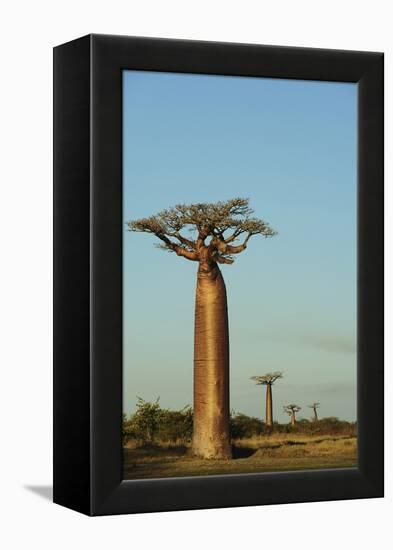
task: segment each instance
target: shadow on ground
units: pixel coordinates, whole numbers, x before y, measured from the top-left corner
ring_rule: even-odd
[[[233,459],[237,459],[248,458],[254,454],[257,450],[256,448],[242,447],[238,447],[232,446],[232,457]]]
[[[26,485],[23,487],[27,490],[32,492],[36,494],[42,498],[52,501],[53,493],[53,487],[51,486],[41,485],[43,486],[37,485]]]

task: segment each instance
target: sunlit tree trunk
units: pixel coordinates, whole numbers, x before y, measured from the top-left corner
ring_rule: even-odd
[[[215,265],[206,270],[200,265],[197,278],[195,320],[194,359],[194,417],[193,454],[205,458],[231,458],[231,453],[229,430],[229,347],[227,301],[225,284],[219,268]]]
[[[265,421],[267,426],[270,427],[273,425],[273,415],[272,394],[272,388],[271,384],[267,384],[266,387],[266,412]]]
[[[293,427],[296,423],[295,413],[293,412],[292,411],[291,418],[291,424]]]

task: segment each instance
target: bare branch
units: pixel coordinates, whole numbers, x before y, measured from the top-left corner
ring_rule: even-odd
[[[181,246],[174,243],[164,235],[158,234],[155,235],[164,242],[166,247],[171,250],[172,250],[179,256],[185,257],[187,259],[193,261],[197,261],[199,258],[198,254],[194,252],[192,252]]]
[[[235,240],[243,233],[245,232],[240,229],[237,229],[231,236],[225,239],[225,243],[227,243],[227,244],[234,241]]]
[[[231,254],[237,254],[242,252],[247,248],[247,244],[252,235],[252,233],[249,233],[246,238],[242,244],[237,246],[233,246],[227,245],[226,247],[226,251]]]
[[[168,233],[168,235],[180,240],[178,241],[190,248],[195,250],[196,248],[196,242],[194,241],[192,241],[182,236],[180,233],[176,232],[177,233]]]
[[[229,257],[226,257],[219,255],[218,254],[215,258],[216,261],[221,264],[233,264],[234,262],[234,260],[233,259]]]

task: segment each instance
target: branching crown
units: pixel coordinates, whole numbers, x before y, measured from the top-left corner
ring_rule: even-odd
[[[143,232],[154,234],[161,242],[158,247],[193,261],[199,261],[202,257],[201,251],[208,248],[210,260],[220,263],[231,264],[234,260],[233,255],[240,253],[246,249],[248,240],[253,236],[258,234],[267,238],[277,234],[264,220],[253,217],[253,211],[249,206],[249,200],[242,197],[214,203],[202,203],[187,205],[183,204],[164,210],[153,216],[127,222],[127,226],[130,231]],[[245,236],[243,242],[237,245],[231,245],[241,237]],[[191,238],[187,238],[183,233],[187,229],[192,232]]]
[[[278,371],[270,373],[268,373],[262,376],[254,376],[250,379],[255,381],[257,385],[267,385],[272,384],[278,379],[284,378],[283,377],[283,373]]]

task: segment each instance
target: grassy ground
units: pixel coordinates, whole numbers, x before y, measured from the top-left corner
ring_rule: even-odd
[[[124,449],[124,479],[133,479],[231,474],[307,469],[335,468],[352,467],[356,466],[357,444],[356,438],[351,436],[335,436],[323,435],[319,436],[291,434],[272,434],[250,439],[233,440],[233,460],[204,460],[193,457],[187,444],[172,445],[163,443],[159,445],[147,447],[139,447],[134,443],[130,442]]]

